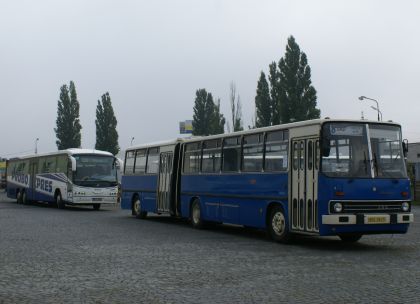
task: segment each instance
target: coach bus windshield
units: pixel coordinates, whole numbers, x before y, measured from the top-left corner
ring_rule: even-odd
[[[85,155],[73,155],[76,160],[76,171],[73,177],[74,184],[81,186],[90,187],[111,187],[117,185],[117,170],[116,165],[115,158],[111,156]]]
[[[335,177],[366,178],[407,178],[402,148],[400,127],[391,125],[351,123],[326,123],[323,127],[322,152],[322,165],[321,170],[325,175]]]

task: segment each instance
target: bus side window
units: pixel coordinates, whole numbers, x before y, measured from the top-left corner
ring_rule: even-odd
[[[157,147],[153,148],[149,148],[148,150],[147,165],[146,169],[146,173],[151,174],[156,174],[158,171],[159,163],[158,165],[159,159],[159,148]]]
[[[240,168],[241,154],[240,136],[236,137],[226,138],[224,139],[223,150],[223,166],[222,171],[227,172],[238,172]]]
[[[201,144],[200,142],[196,142],[194,143],[190,143],[185,145],[184,160],[183,169],[184,173],[196,173],[200,171],[201,148]]]
[[[221,163],[221,141],[219,140],[211,140],[203,142],[202,162],[201,171],[205,173],[216,173],[220,171]]]
[[[135,151],[128,151],[126,152],[125,165],[125,169],[124,171],[125,175],[131,175],[133,174],[134,166],[135,155]]]
[[[260,172],[263,167],[263,133],[257,134],[247,135],[243,137],[243,143],[242,164],[242,171],[249,172]]]
[[[136,153],[135,168],[134,170],[135,174],[143,174],[145,173],[146,165],[146,149],[141,149],[143,150],[137,150]]]
[[[265,152],[265,159],[264,170],[269,172],[272,171],[287,171],[288,161],[288,131],[274,131],[266,133]]]

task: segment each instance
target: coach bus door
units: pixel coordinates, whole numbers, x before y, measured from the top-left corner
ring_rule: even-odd
[[[160,154],[159,173],[158,179],[157,200],[157,208],[158,212],[170,212],[171,208],[170,209],[171,199],[171,186],[173,167],[173,152],[164,152]]]
[[[317,214],[318,210],[317,201],[317,185],[319,165],[317,160],[319,159],[319,140],[316,138],[305,138],[307,139],[292,140],[292,155],[293,159],[291,167],[291,195],[291,224],[292,230],[311,232],[315,232],[318,231],[318,225]]]
[[[36,200],[35,196],[36,194],[35,187],[36,189],[36,176],[38,169],[38,161],[32,161],[30,164],[30,170],[29,168],[30,178],[30,191],[28,194],[28,199],[32,200]]]

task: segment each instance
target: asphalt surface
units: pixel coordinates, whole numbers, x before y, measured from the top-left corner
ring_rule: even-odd
[[[336,237],[320,238],[299,237],[292,245],[283,245],[271,242],[264,232],[232,226],[221,225],[204,230],[193,230],[186,221],[157,216],[144,220],[133,219],[129,212],[118,207],[108,207],[96,212],[90,207],[61,210],[40,204],[27,206],[18,205],[0,193],[0,303],[356,303],[420,303],[420,222],[412,224],[408,233],[404,235],[364,236],[358,244],[344,244]],[[414,207],[415,219],[420,219],[420,207]]]

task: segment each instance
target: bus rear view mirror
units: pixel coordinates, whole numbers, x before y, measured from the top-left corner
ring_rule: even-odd
[[[408,150],[408,140],[406,139],[405,138],[402,142],[403,153],[405,158],[407,158]]]
[[[330,154],[330,148],[331,148],[329,139],[325,138],[324,138],[321,143],[321,153],[323,157],[328,157]]]
[[[71,169],[74,173],[75,172],[77,167],[76,166],[76,159],[72,156],[69,157],[69,158],[71,165]]]

